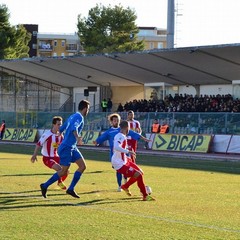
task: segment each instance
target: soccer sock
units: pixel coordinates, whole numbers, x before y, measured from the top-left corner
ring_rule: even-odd
[[[66,176],[62,176],[59,180],[58,178],[58,183],[60,183],[64,181],[67,177],[67,175],[64,175]]]
[[[55,182],[60,179],[60,178],[57,172],[55,173],[54,173],[52,177],[46,182],[44,183],[43,187],[47,189],[49,186]]]
[[[61,180],[62,182],[66,180],[64,179],[66,179],[68,175],[65,175],[61,177]]]
[[[121,186],[122,180],[122,174],[117,172],[116,173],[117,181],[119,188]]]
[[[82,173],[78,171],[77,170],[74,174],[72,181],[68,189],[69,190],[74,190],[75,185],[77,184],[80,179],[80,178],[82,174]]]
[[[137,181],[137,178],[132,177],[128,179],[130,180],[126,181],[128,182],[123,185],[125,188],[128,188]]]
[[[141,174],[137,179],[137,184],[139,188],[141,193],[142,193],[144,197],[148,195],[146,191],[146,188],[143,180],[143,176]]]

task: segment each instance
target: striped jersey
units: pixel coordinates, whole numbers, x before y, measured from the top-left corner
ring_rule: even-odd
[[[118,133],[114,138],[114,143],[113,150],[114,152],[112,157],[111,160],[113,168],[116,170],[120,169],[121,167],[127,163],[127,158],[129,157],[125,154],[128,154],[129,150],[127,148],[127,138],[124,134],[120,133]]]
[[[63,139],[63,137],[62,135],[53,133],[51,130],[46,130],[48,131],[45,131],[39,140],[37,144],[37,145],[42,147],[41,154],[46,157],[54,157],[58,156],[57,149],[58,147],[61,143]]]
[[[136,132],[136,129],[140,129],[141,128],[140,123],[140,122],[134,119],[133,120],[129,121],[131,120],[128,120],[129,125],[129,129],[135,132]],[[132,139],[131,136],[126,137],[129,139],[127,140],[131,140]],[[130,145],[131,145],[130,141],[129,144]],[[140,133],[141,135],[141,132]]]
[[[134,130],[132,131],[136,131],[136,129],[140,129],[141,128],[140,123],[140,122],[134,119],[133,120],[129,121],[131,120],[128,120],[129,125],[129,129]]]

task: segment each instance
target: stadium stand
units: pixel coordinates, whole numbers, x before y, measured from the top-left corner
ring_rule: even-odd
[[[222,95],[204,95],[196,96],[184,94],[184,95],[180,94],[176,94],[173,97],[171,94],[167,96],[166,95],[165,100],[151,100],[153,99],[148,100],[144,99],[145,100],[135,100],[128,102],[124,103],[124,111],[132,110],[135,112],[240,112],[240,99],[233,99],[232,94]]]

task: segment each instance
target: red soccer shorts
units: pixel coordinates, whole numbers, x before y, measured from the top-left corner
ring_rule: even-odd
[[[128,177],[133,177],[135,173],[140,171],[142,174],[142,170],[134,163],[133,163],[131,159],[128,159],[128,162],[119,169],[116,171],[124,175],[124,177],[130,178]]]
[[[59,164],[60,160],[60,158],[58,157],[47,157],[43,156],[43,163],[48,167],[49,167],[51,170],[54,164]]]

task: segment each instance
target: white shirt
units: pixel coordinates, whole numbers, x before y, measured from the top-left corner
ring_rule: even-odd
[[[131,120],[128,120],[129,125],[129,129],[135,131],[136,133],[136,129],[141,129],[141,127],[140,122],[134,119],[133,120],[129,121]],[[129,139],[132,139],[131,136],[126,137]],[[141,132],[140,133],[141,135]]]
[[[58,157],[57,149],[59,145],[62,141],[63,140],[63,136],[58,134],[54,134],[51,130],[46,130],[48,131],[45,131],[39,140],[37,144],[38,146],[42,146],[42,148],[41,152],[43,156],[48,157]]]
[[[124,134],[120,133],[118,133],[114,138],[113,152],[114,152],[112,157],[111,160],[113,168],[116,170],[120,169],[121,167],[127,163],[127,158],[126,154],[130,152],[129,151],[127,148],[127,138]]]

